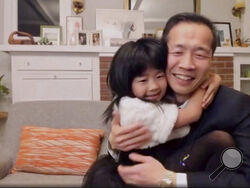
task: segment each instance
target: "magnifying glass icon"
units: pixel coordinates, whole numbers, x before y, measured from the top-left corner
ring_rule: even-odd
[[[222,154],[221,156],[221,160],[222,164],[213,172],[209,175],[209,177],[212,181],[220,174],[221,174],[224,169],[233,170],[234,170],[240,167],[243,161],[243,155],[241,151],[237,148],[233,147],[228,147],[230,148],[225,149]]]

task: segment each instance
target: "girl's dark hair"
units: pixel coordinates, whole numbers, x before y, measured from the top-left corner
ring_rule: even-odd
[[[195,23],[202,24],[206,26],[211,30],[213,38],[211,43],[212,53],[214,53],[216,48],[216,30],[214,26],[210,20],[208,18],[198,14],[194,13],[180,13],[171,17],[166,24],[164,31],[163,30],[162,41],[163,45],[167,46],[168,39],[168,35],[172,28],[178,24],[181,23]]]
[[[112,100],[110,104],[103,114],[104,120],[106,123],[111,119],[114,105],[118,105],[121,98],[127,96],[134,97],[132,90],[132,82],[134,78],[141,75],[146,69],[151,67],[159,70],[166,71],[167,50],[165,45],[161,45],[161,43],[159,40],[151,38],[141,38],[135,42],[133,41],[128,42],[122,45],[116,53],[113,58],[111,64],[107,77],[107,84],[111,91],[112,96]]]

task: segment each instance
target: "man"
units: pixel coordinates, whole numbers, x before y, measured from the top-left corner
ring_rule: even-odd
[[[221,86],[216,95],[213,102],[204,112],[200,120],[193,125],[191,125],[192,129],[190,133],[178,145],[177,153],[185,154],[184,150],[194,143],[202,136],[214,130],[220,130],[228,132],[233,138],[237,148],[243,153],[243,163],[238,169],[232,170],[225,170],[213,181],[208,177],[212,171],[203,170],[195,172],[187,170],[183,171],[179,170],[178,165],[171,161],[164,166],[158,161],[152,157],[140,155],[135,153],[130,154],[130,159],[139,163],[132,166],[118,166],[118,173],[127,184],[132,184],[142,186],[159,186],[163,181],[168,186],[209,186],[213,187],[218,186],[240,186],[249,187],[250,183],[250,150],[248,145],[250,142],[250,97],[234,90]],[[170,18],[166,25],[162,39],[163,43],[168,47],[169,52],[168,57],[167,76],[169,85],[172,89],[178,104],[183,104],[202,83],[205,79],[210,67],[212,57],[216,47],[216,38],[214,29],[212,23],[207,19],[199,15],[187,13],[178,14]],[[111,148],[126,151],[138,148],[150,140],[151,135],[146,127],[139,124],[135,124],[122,127],[119,126],[119,117],[115,114],[112,124],[112,130],[109,139]],[[190,156],[184,156],[184,160]],[[221,163],[217,160],[217,164]],[[204,148],[208,150],[211,148]]]

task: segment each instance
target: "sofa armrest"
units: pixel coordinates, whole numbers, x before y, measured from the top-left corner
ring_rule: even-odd
[[[6,176],[11,172],[12,164],[13,166],[12,158],[9,156],[5,155],[1,155],[0,160],[0,179],[2,179]]]

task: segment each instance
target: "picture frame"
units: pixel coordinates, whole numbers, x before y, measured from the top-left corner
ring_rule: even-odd
[[[232,47],[233,45],[232,35],[231,26],[230,22],[213,22],[213,24],[215,27],[216,28],[217,46],[225,47],[226,46]]]
[[[103,40],[102,31],[100,30],[93,30],[89,32],[90,38],[90,45],[93,46],[102,46],[103,42]]]
[[[50,43],[51,41],[52,45],[60,45],[62,34],[62,30],[61,26],[44,25],[41,25],[40,28],[40,37],[42,38],[47,37]]]
[[[79,31],[82,30],[83,26],[83,20],[81,16],[67,16],[66,19],[66,35],[67,45],[75,45],[79,44]]]
[[[89,45],[90,40],[89,37],[89,32],[86,30],[80,30],[78,35],[79,45]]]

